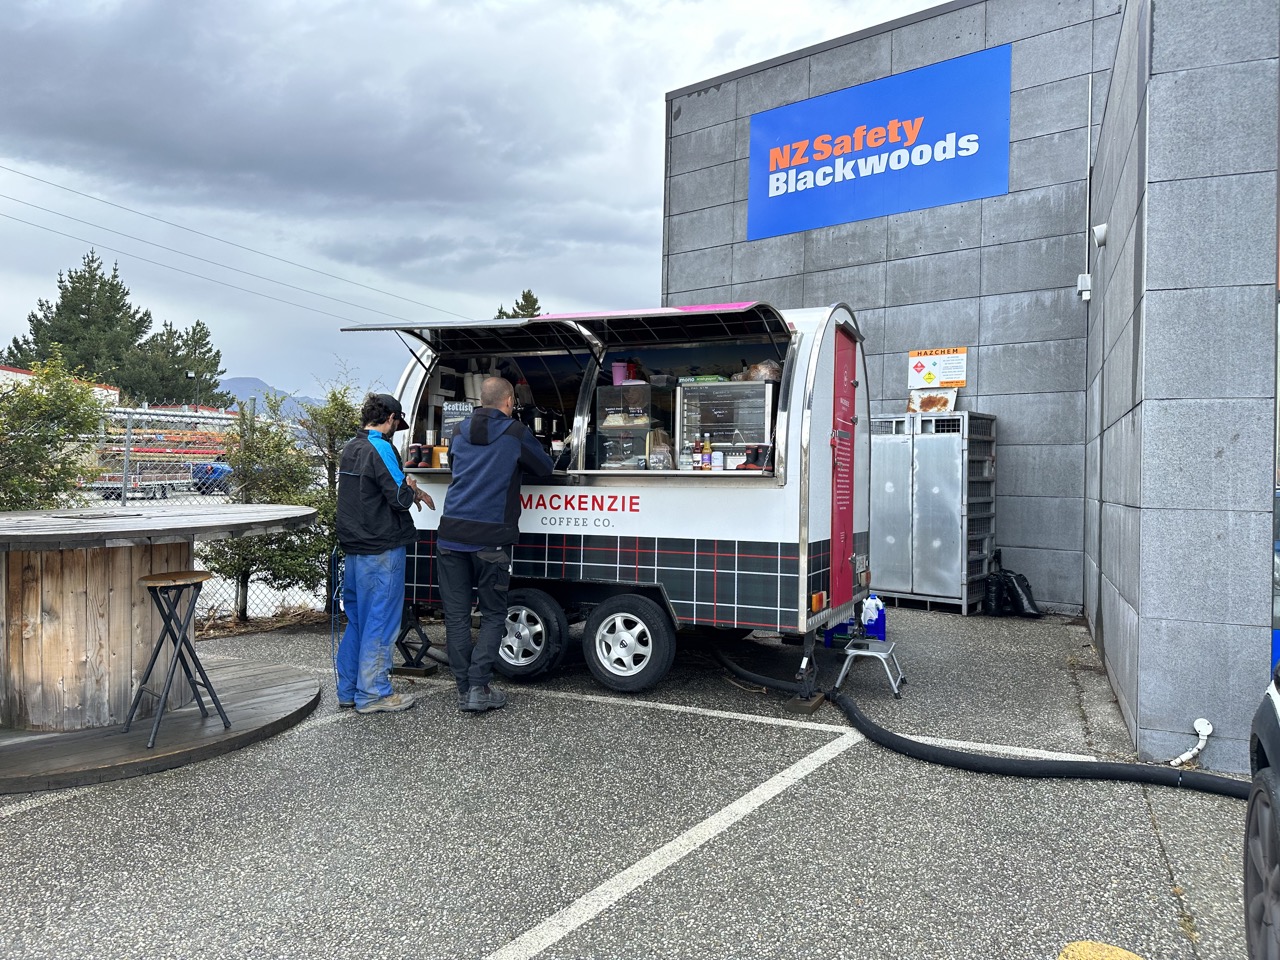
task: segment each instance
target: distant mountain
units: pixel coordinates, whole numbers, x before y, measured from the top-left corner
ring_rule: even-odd
[[[261,403],[267,396],[286,396],[282,406],[282,413],[290,419],[297,419],[302,413],[300,404],[319,404],[323,402],[307,396],[288,396],[287,392],[273,387],[261,379],[250,377],[236,377],[220,380],[219,389],[232,394],[242,403],[253,397]]]

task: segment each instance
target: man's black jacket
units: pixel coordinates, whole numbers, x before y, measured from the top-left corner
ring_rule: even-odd
[[[372,555],[409,544],[417,540],[417,531],[409,512],[414,502],[414,492],[405,482],[405,475],[394,449],[378,430],[363,431],[345,445],[340,458],[337,509],[337,532],[340,545],[345,554]]]

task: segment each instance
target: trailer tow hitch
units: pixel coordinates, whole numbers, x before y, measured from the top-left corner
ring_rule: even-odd
[[[809,631],[804,638],[802,659],[795,677],[800,689],[783,707],[789,712],[801,714],[813,714],[825,701],[825,696],[817,686],[817,670],[815,660],[816,631]]]

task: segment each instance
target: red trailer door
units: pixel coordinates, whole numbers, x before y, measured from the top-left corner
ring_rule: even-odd
[[[832,508],[831,603],[833,608],[851,602],[853,595],[854,577],[852,564],[854,524],[854,431],[856,379],[856,340],[846,327],[840,326],[835,333],[835,357],[832,443]]]

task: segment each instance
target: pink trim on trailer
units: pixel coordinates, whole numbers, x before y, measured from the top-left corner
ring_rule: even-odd
[[[531,319],[544,320],[567,320],[591,318],[653,316],[697,312],[710,312],[720,310],[743,310],[757,304],[757,300],[747,302],[695,305],[637,310],[618,310],[598,312],[586,312],[551,314],[543,314]]]

